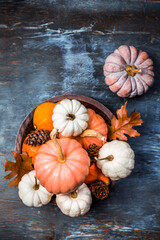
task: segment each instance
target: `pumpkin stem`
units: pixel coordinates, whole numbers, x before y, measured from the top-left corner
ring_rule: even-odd
[[[95,156],[95,160],[98,160],[96,161],[101,160],[106,160],[111,161],[115,158],[114,157],[113,155],[109,155],[109,156],[102,158],[96,158]]]
[[[34,190],[38,190],[39,188],[39,184],[37,182],[37,177],[35,175],[35,185],[33,187]]]
[[[125,69],[129,76],[133,76],[132,77],[136,75],[136,73],[140,73],[143,71],[141,69],[137,69],[135,65],[127,65],[126,69]]]
[[[75,118],[75,115],[71,113],[66,115],[67,116],[67,120],[72,120],[72,122]]]
[[[58,130],[57,129],[53,129],[50,134],[50,137],[55,146],[57,150],[58,156],[58,160],[60,163],[64,163],[65,162],[65,158],[63,153],[62,150],[62,149],[57,139],[57,134]]]
[[[106,137],[102,135],[102,134],[95,130],[89,129],[87,129],[79,136],[83,138],[86,137],[93,137],[97,138],[103,142],[104,144],[106,141]]]
[[[77,192],[75,191],[71,193],[71,197],[73,198],[77,198]]]

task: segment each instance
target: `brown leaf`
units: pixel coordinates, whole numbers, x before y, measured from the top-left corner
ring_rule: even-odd
[[[137,126],[141,125],[144,121],[141,119],[140,118],[140,112],[137,112],[133,111],[128,118],[127,114],[127,110],[126,108],[127,102],[121,107],[122,108],[117,110],[117,118],[113,115],[112,119],[111,120],[111,126],[108,126],[109,130],[108,136],[109,140],[114,140],[118,139],[120,140],[127,141],[127,139],[126,134],[130,136],[131,137],[135,137],[141,135],[136,130],[131,127],[136,126]]]
[[[16,162],[12,162],[7,160],[5,160],[4,167],[5,167],[5,171],[11,171],[11,173],[10,173],[3,178],[6,179],[13,179],[11,178],[15,177],[14,179],[10,181],[10,183],[6,186],[13,187],[14,185],[15,189],[18,185],[23,175],[24,175],[32,170],[33,170],[32,162],[32,158],[28,157],[27,153],[25,152],[21,154],[16,152],[17,151],[11,151],[13,155],[14,159],[15,157]]]

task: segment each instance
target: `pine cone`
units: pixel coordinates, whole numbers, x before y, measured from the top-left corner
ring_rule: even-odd
[[[88,154],[91,160],[91,164],[94,164],[92,163],[96,162],[95,157],[98,157],[98,154],[99,150],[96,144],[94,142],[92,145],[91,143],[87,149]]]
[[[50,137],[50,132],[48,130],[40,129],[42,130],[37,130],[33,131],[27,135],[27,136],[24,143],[28,145],[37,146],[37,145],[41,145],[48,141]]]
[[[90,184],[90,189],[93,195],[94,196],[98,199],[104,200],[103,199],[107,197],[108,197],[109,193],[109,191],[108,187],[104,182],[100,180],[98,180],[94,181],[94,182]]]

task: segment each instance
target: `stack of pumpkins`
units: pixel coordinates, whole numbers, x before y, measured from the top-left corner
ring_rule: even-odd
[[[74,99],[65,99],[57,103],[46,102],[38,106],[34,112],[33,123],[35,131],[28,134],[23,143],[22,150],[28,153],[29,157],[32,157],[32,162],[34,166],[34,170],[23,176],[19,184],[19,196],[25,205],[37,207],[41,206],[50,202],[52,195],[56,194],[56,203],[63,213],[72,217],[83,215],[89,211],[92,201],[92,195],[88,184],[90,184],[98,179],[109,185],[111,180],[116,180],[127,177],[131,172],[134,166],[134,153],[127,142],[115,140],[107,143],[107,138],[108,128],[105,120],[92,109],[87,108],[78,101]],[[98,150],[98,155],[94,158],[95,162],[91,166],[91,160],[87,151],[94,144]]]

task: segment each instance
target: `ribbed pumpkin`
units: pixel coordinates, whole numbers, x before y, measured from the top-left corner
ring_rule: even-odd
[[[57,139],[52,138],[51,140],[41,146],[35,158],[34,166],[36,171],[36,175],[40,182],[42,186],[46,188],[48,192],[51,192],[55,194],[64,193],[70,192],[75,190],[79,186],[83,183],[89,172],[90,160],[86,151],[82,148],[81,144],[76,141],[77,140],[67,138]]]
[[[95,143],[98,147],[99,149],[103,144],[104,142],[102,141],[106,141],[108,130],[107,124],[106,124],[104,119],[98,114],[93,110],[88,108],[87,111],[89,117],[88,126],[87,128],[80,136],[76,137],[76,140],[80,142],[85,149],[86,149],[90,146],[88,145]],[[95,135],[97,137],[91,137]]]
[[[104,175],[101,170],[97,167],[95,163],[94,163],[90,166],[89,171],[89,173],[86,179],[85,178],[85,183],[88,184],[89,184],[97,180],[100,180],[104,182],[108,185],[110,184],[110,182],[109,178]]]
[[[35,110],[33,118],[33,124],[35,129],[37,130],[44,129],[50,131],[53,129],[53,123],[52,118],[53,110],[56,105],[56,103],[49,102],[45,102],[41,104],[35,109]]]
[[[22,148],[23,151],[27,152],[28,156],[31,157],[32,157],[32,162],[34,165],[34,158],[38,152],[38,150],[39,150],[41,146],[34,146],[23,143]]]
[[[137,95],[141,95],[146,92],[147,92],[149,88],[153,83],[154,82],[153,63],[146,52],[139,50],[133,46],[130,46],[122,45],[111,54],[107,57],[104,65],[104,69],[105,81],[106,83],[109,87],[111,91],[116,92],[118,96],[123,97],[127,97],[131,98],[136,96]]]

